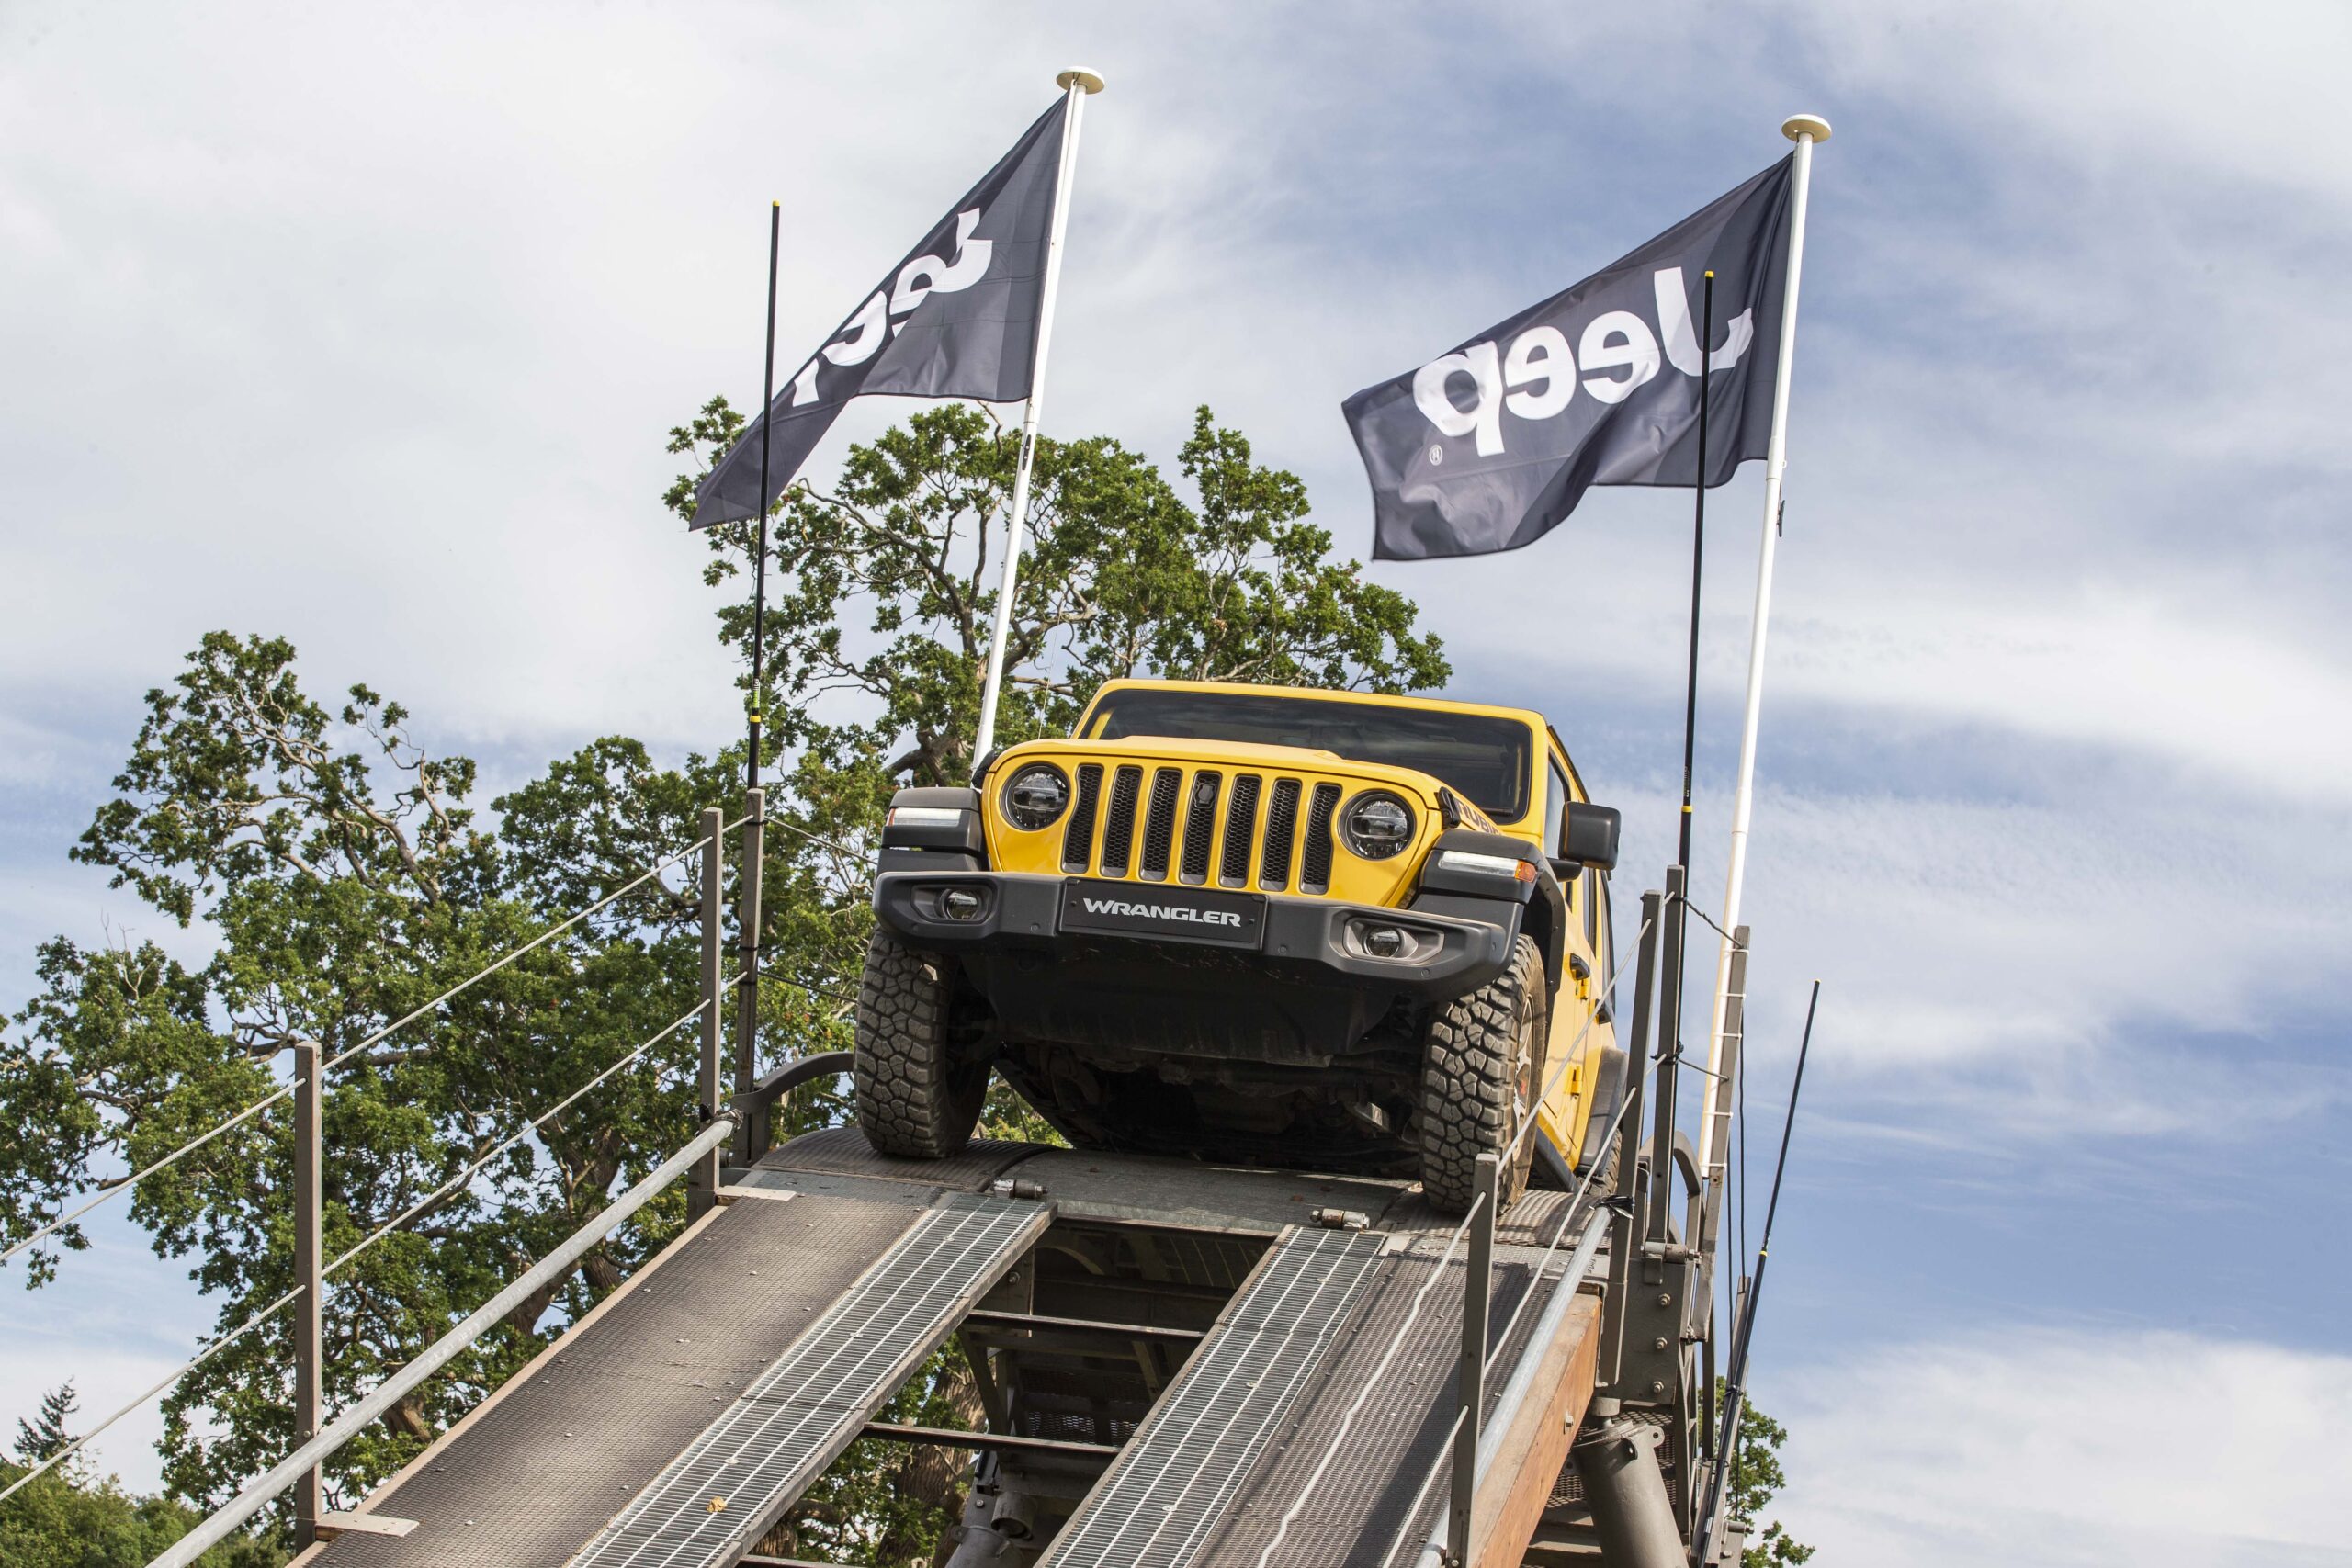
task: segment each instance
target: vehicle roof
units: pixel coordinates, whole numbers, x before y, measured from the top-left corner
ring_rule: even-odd
[[[1550,730],[1543,715],[1525,708],[1463,702],[1426,695],[1393,695],[1354,691],[1274,684],[1122,678],[1105,682],[1087,706],[1090,713],[1103,696],[1117,691],[1134,689],[1162,689],[1258,695],[1272,694],[1410,709],[1435,710],[1511,719],[1529,724],[1544,734]]]

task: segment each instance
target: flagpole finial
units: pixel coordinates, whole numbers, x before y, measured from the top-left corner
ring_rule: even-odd
[[[1808,137],[1816,143],[1827,141],[1832,134],[1829,123],[1824,118],[1816,115],[1801,113],[1791,117],[1782,123],[1781,131],[1792,142]]]
[[[1089,95],[1098,94],[1104,89],[1105,81],[1098,73],[1087,68],[1076,67],[1063,70],[1056,78],[1057,85],[1067,91],[1075,84]]]

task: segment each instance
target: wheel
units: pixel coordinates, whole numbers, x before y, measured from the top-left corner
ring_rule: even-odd
[[[1531,938],[1520,936],[1506,970],[1490,983],[1446,1005],[1431,1020],[1424,1038],[1419,1134],[1421,1179],[1428,1200],[1442,1212],[1464,1213],[1474,1201],[1476,1158],[1482,1153],[1499,1153],[1513,1141],[1534,1105],[1546,1037],[1549,1001],[1542,956]],[[1525,1189],[1533,1151],[1532,1132],[1500,1172],[1498,1210],[1508,1208]]]
[[[949,1023],[953,992],[946,959],[910,948],[887,929],[877,928],[869,941],[859,994],[853,1080],[858,1122],[871,1145],[881,1154],[915,1158],[944,1158],[966,1147],[978,1122],[990,1070],[986,1059],[958,1062],[951,1055]]]

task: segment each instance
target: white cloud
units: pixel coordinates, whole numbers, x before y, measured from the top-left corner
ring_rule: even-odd
[[[1764,1404],[1792,1431],[1787,1451],[1792,1484],[1777,1511],[1797,1538],[1820,1547],[1822,1561],[1893,1568],[1956,1568],[1995,1562],[2019,1568],[2219,1568],[2352,1562],[2340,1526],[2342,1497],[2352,1489],[2352,1357],[2162,1332],[2054,1331],[2018,1326],[1945,1342],[1902,1345],[1781,1373]]]

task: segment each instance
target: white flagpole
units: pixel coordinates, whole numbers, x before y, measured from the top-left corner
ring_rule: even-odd
[[[993,749],[1001,686],[1026,517],[1032,468],[1039,423],[1062,250],[1084,97],[1103,89],[1104,80],[1091,70],[1074,68],[1060,72],[1056,80],[1065,92],[1066,119],[1055,188],[1029,396],[1026,400],[1015,483],[1008,514],[997,606],[981,699],[981,710],[973,759],[975,766]]]
[[[1795,144],[1787,283],[1781,319],[1772,416],[1768,446],[1760,553],[1754,607],[1738,776],[1734,807],[1728,881],[1720,919],[1724,932],[1737,931],[1740,922],[1746,852],[1751,818],[1754,774],[1769,620],[1785,466],[1786,432],[1795,342],[1799,290],[1813,147],[1831,135],[1829,123],[1816,115],[1800,114],[1786,119],[1781,130]],[[1724,1054],[1724,1031],[1733,946],[1726,935],[1720,949],[1708,1051],[1710,1082],[1719,1076]],[[1702,1118],[1697,1168],[1710,1179],[1725,1149],[1716,1146],[1714,1115]]]

